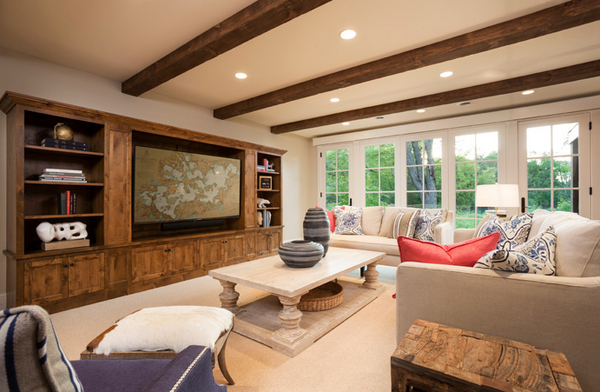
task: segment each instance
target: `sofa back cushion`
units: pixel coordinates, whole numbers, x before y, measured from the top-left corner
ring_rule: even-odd
[[[573,213],[556,211],[551,213],[534,214],[534,223],[530,235],[531,239],[551,225],[554,227],[557,236],[555,253],[556,275],[560,276],[579,277],[600,276],[600,222],[592,221]]]
[[[383,215],[380,230],[378,234],[379,236],[384,237],[392,238],[392,230],[394,221],[397,216],[403,210],[399,207],[386,207]]]
[[[383,207],[379,206],[372,207],[367,207],[363,208],[361,226],[363,231],[365,235],[372,235],[376,236],[379,235],[380,230],[382,222],[383,212]]]

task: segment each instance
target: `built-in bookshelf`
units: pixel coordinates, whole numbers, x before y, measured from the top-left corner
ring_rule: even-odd
[[[257,188],[256,193],[257,201],[262,198],[268,200],[270,204],[265,204],[265,207],[257,207],[257,214],[263,214],[263,222],[261,226],[263,228],[282,225],[281,180],[281,156],[262,152],[257,152],[257,181],[256,179]],[[265,219],[267,211],[270,215],[270,222],[266,223]],[[268,164],[265,169],[265,162]]]

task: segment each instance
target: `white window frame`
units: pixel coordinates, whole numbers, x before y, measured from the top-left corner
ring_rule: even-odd
[[[340,144],[320,145],[317,150],[318,164],[318,171],[317,175],[318,181],[318,206],[326,209],[326,152],[332,150],[348,149],[349,153],[349,165],[348,169],[349,173],[349,199],[352,199],[354,205],[357,205],[355,195],[357,195],[355,182],[356,184],[355,174],[356,170],[355,157],[354,159],[356,149],[354,143],[338,143]]]
[[[366,162],[365,155],[366,147],[373,146],[379,146],[385,144],[394,144],[394,154],[395,164],[394,168],[395,178],[395,205],[396,207],[400,206],[399,189],[398,190],[400,168],[399,167],[400,160],[399,150],[401,145],[399,137],[391,137],[387,138],[370,139],[360,142],[359,147],[359,156],[357,160],[359,167],[358,174],[360,175],[359,188],[360,199],[361,203],[360,206],[366,206]]]

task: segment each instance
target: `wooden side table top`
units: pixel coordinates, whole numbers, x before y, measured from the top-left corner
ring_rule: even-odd
[[[450,327],[436,323],[416,320],[412,325],[391,358],[392,370],[392,391],[404,391],[407,386],[413,386],[419,389],[449,391],[502,391],[506,392],[543,391],[581,391],[579,384],[564,354],[538,348],[524,343]]]

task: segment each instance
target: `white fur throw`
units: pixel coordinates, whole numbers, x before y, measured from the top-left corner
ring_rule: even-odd
[[[208,347],[212,350],[221,333],[231,328],[233,321],[233,314],[228,310],[216,307],[194,306],[169,306],[165,307],[144,308],[118,321],[116,327],[107,333],[93,353],[108,355],[112,352],[139,351],[154,351],[171,349],[178,353],[191,345],[199,345]]]

